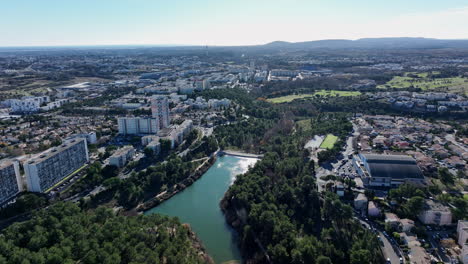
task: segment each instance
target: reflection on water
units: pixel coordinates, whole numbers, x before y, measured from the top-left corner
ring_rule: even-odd
[[[160,205],[146,212],[146,214],[157,213],[172,216],[178,216],[183,223],[189,223],[192,228],[196,233],[206,247],[207,251],[213,258],[216,263],[220,263],[232,260],[242,260],[234,238],[235,234],[232,230],[226,223],[222,212],[219,207],[219,203],[227,189],[234,181],[236,176],[245,172],[258,161],[258,159],[229,156],[218,157],[216,162],[200,179],[183,191]]]
[[[233,184],[235,180],[237,175],[245,173],[251,167],[255,165],[255,164],[258,160],[257,159],[249,158],[237,158],[239,159],[236,164],[233,168],[231,168],[230,178],[231,180],[230,185],[232,185]]]

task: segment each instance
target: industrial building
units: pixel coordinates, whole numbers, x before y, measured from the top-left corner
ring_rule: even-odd
[[[408,182],[419,184],[424,184],[424,177],[414,158],[404,155],[391,155],[369,154],[360,154],[353,157],[353,165],[361,177],[365,187],[397,187],[401,184]]]
[[[9,160],[2,160],[0,163],[0,205],[10,200],[23,190],[20,172],[19,171],[19,165],[17,161]]]
[[[67,141],[58,147],[52,148],[39,154],[23,163],[26,176],[27,190],[33,192],[47,192],[52,187],[77,170],[86,164],[89,160],[88,150],[86,140],[82,138],[78,138]]]

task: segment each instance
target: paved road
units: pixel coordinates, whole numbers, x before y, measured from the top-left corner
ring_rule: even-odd
[[[400,264],[400,259],[399,255],[395,249],[392,245],[392,244],[389,240],[383,233],[381,230],[376,229],[374,225],[372,225],[368,222],[363,219],[358,215],[358,217],[354,217],[359,220],[361,224],[365,226],[370,229],[372,229],[377,232],[377,233],[380,237],[383,243],[383,246],[381,243],[381,248],[384,255],[385,259],[390,259],[391,264]]]
[[[434,252],[437,257],[445,263],[450,263],[451,260],[443,250],[443,247],[440,245],[439,240],[440,239],[435,239],[434,236],[438,234],[439,236],[442,235],[447,235],[447,236],[451,233],[447,231],[427,231],[428,237],[428,239],[432,247],[436,249],[436,251]]]
[[[378,233],[381,238],[383,242],[382,250],[386,259],[390,259],[390,262],[393,264],[399,264],[400,262],[400,258],[393,247],[391,242],[385,236],[381,231],[378,231]]]

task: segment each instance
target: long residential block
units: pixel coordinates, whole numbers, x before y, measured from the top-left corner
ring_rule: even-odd
[[[85,138],[77,138],[68,141],[57,147],[55,147],[43,152],[27,161],[23,164],[26,176],[27,189],[32,192],[47,192],[52,187],[84,165],[89,161],[88,149]]]
[[[10,160],[2,160],[0,163],[0,204],[6,202],[14,197],[23,190],[22,185],[21,176],[19,170],[19,166],[18,162]]]

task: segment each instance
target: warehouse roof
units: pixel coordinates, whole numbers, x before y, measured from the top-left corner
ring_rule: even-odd
[[[420,169],[416,164],[416,160],[409,156],[401,155],[389,155],[367,154],[362,154],[363,162],[367,163],[369,168],[369,174],[373,177],[389,177],[397,179],[414,178],[420,179],[424,177]]]

